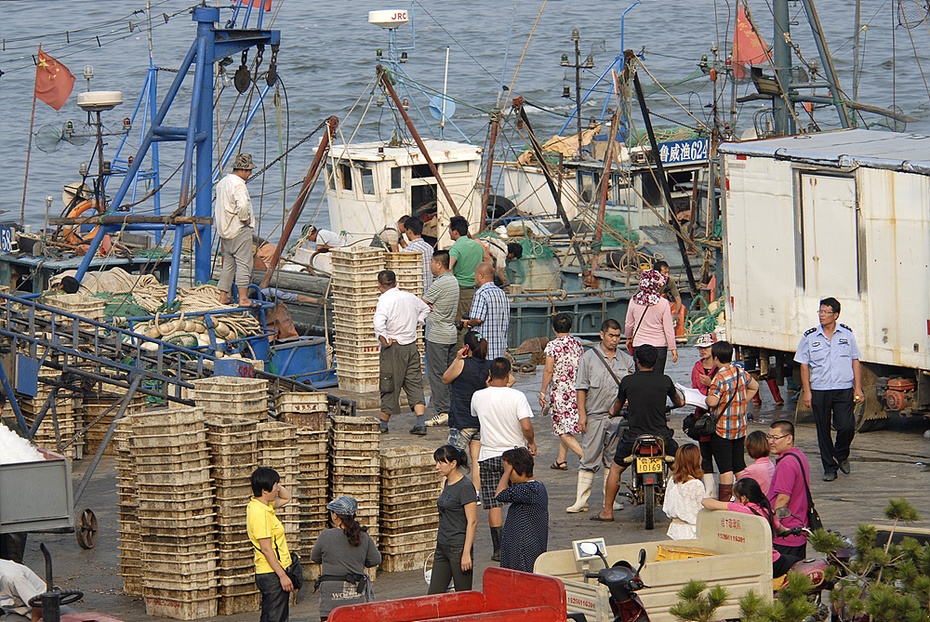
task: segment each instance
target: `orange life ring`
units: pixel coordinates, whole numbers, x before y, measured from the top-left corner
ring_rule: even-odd
[[[66,241],[70,244],[75,245],[80,244],[86,239],[95,237],[99,229],[99,225],[96,225],[87,236],[81,235],[79,226],[68,227],[63,231]],[[99,213],[97,201],[89,200],[85,200],[74,207],[68,214],[68,218],[75,218],[80,216],[86,211],[93,209]]]

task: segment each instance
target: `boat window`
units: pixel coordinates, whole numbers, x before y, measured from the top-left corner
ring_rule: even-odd
[[[373,170],[364,168],[360,170],[361,174],[362,190],[364,194],[375,194],[374,184],[373,177]]]
[[[456,174],[467,173],[469,169],[469,162],[465,161],[463,162],[452,162],[443,164],[443,174]]]
[[[391,167],[391,189],[398,189],[402,188],[402,171],[401,167]]]
[[[425,164],[420,165],[416,165],[411,168],[412,175],[413,179],[433,178],[434,177],[429,165]]]
[[[342,188],[345,190],[353,190],[352,177],[352,171],[350,166],[346,164],[339,164],[339,170],[340,176],[342,183]]]

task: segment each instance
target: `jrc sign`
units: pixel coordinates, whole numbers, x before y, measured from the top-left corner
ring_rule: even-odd
[[[388,29],[393,29],[408,22],[408,12],[404,10],[381,10],[369,12],[368,21],[372,24]]]

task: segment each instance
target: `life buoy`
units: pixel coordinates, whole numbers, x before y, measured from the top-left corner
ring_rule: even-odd
[[[80,233],[80,227],[76,226],[65,228],[63,232],[66,240],[69,244],[76,245],[81,244],[86,239],[95,237],[99,229],[99,225],[96,225],[86,237]],[[98,202],[91,200],[86,200],[76,205],[68,214],[68,218],[76,218],[80,216],[85,212],[92,209],[99,213]]]

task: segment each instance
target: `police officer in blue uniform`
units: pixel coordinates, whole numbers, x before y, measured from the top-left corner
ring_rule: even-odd
[[[836,479],[838,470],[846,474],[850,472],[849,453],[855,430],[854,405],[862,399],[859,362],[860,354],[853,332],[847,325],[837,323],[841,307],[840,302],[831,296],[820,301],[819,314],[820,326],[809,329],[800,340],[794,360],[800,364],[803,404],[814,411],[820,454],[824,472],[823,481],[832,481]],[[836,430],[835,442],[832,437],[831,428]]]

